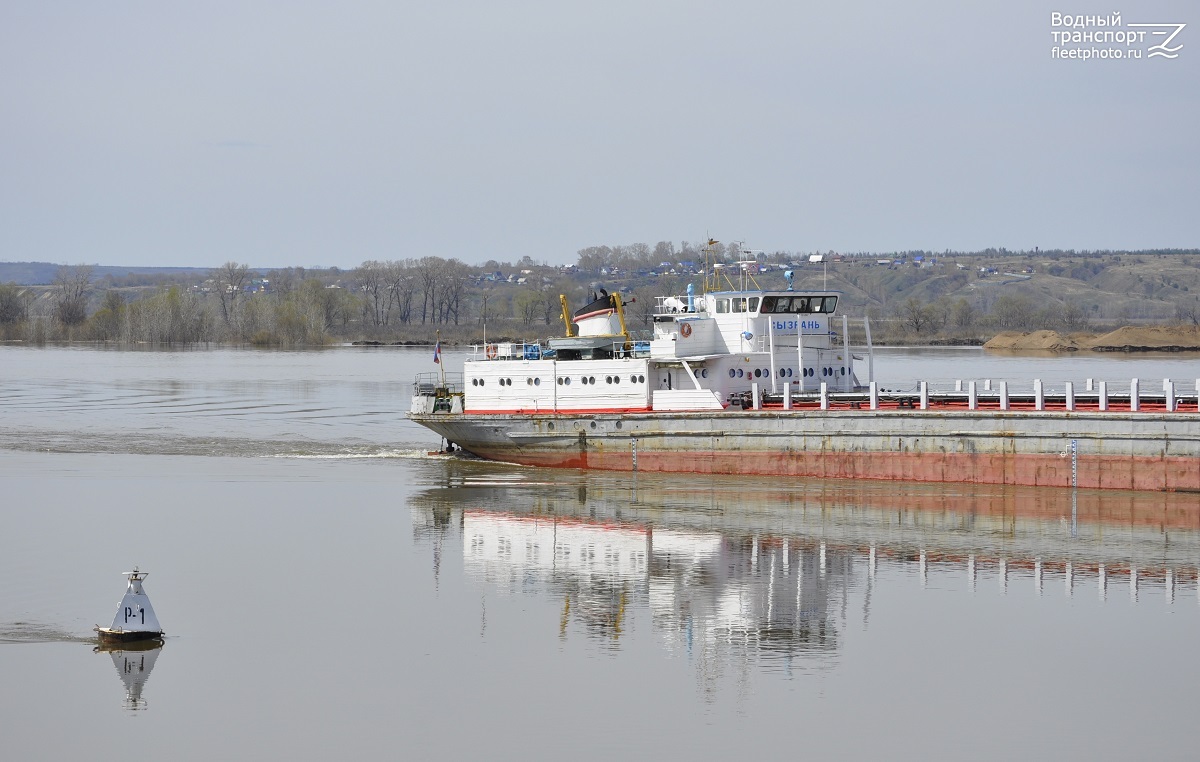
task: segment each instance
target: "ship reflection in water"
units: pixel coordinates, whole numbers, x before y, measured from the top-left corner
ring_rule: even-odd
[[[109,654],[125,688],[124,708],[132,712],[147,709],[147,702],[142,694],[146,683],[163,647],[163,641],[158,639],[139,641],[102,643],[93,648],[96,652]]]
[[[606,647],[618,648],[634,617],[647,613],[653,631],[673,651],[685,652],[702,663],[730,659],[809,669],[832,667],[848,617],[859,617],[867,627],[879,576],[910,578],[913,586],[953,587],[972,594],[1004,595],[1019,587],[1038,595],[1076,595],[1157,597],[1172,605],[1183,595],[1197,598],[1197,563],[1200,558],[1200,522],[1194,494],[1090,492],[1026,488],[797,482],[773,486],[740,479],[618,475],[556,471],[553,482],[537,470],[512,471],[466,463],[448,469],[448,484],[421,493],[412,503],[415,540],[432,551],[436,575],[444,553],[460,544],[466,574],[505,594],[549,594],[561,604],[560,637],[567,638],[573,622]]]

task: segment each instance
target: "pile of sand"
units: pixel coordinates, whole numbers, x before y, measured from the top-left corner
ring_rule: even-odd
[[[1022,351],[1034,350],[1043,351],[1076,351],[1081,348],[1077,340],[1049,330],[1043,330],[1030,333],[1006,332],[999,334],[984,344],[985,349],[1013,350]]]
[[[1033,350],[1058,352],[1083,350],[1132,352],[1139,351],[1200,351],[1200,326],[1155,326],[1139,327],[1127,326],[1102,335],[1086,334],[1063,335],[1053,331],[1038,331],[1029,333],[1005,332],[994,337],[983,346],[987,349],[1026,351]]]

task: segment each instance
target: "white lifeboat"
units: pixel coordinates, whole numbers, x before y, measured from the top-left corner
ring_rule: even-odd
[[[128,586],[126,592],[119,605],[111,626],[106,629],[98,626],[94,628],[102,641],[127,641],[153,639],[160,639],[164,634],[151,604],[142,587],[142,582],[148,574],[135,567],[132,571],[123,573],[128,577]]]

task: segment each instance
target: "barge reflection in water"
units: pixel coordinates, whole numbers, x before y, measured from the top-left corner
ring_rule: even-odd
[[[1169,605],[1185,595],[1200,599],[1196,576],[1200,552],[1200,521],[1193,496],[1165,493],[1122,493],[1024,488],[854,484],[837,481],[808,481],[775,485],[734,478],[619,477],[611,474],[568,472],[556,485],[541,481],[545,471],[508,471],[467,463],[447,469],[447,486],[425,490],[411,502],[416,544],[434,548],[436,564],[447,547],[461,546],[464,571],[493,590],[521,594],[548,594],[561,602],[560,637],[567,638],[572,622],[604,646],[619,648],[632,609],[647,610],[654,631],[670,648],[708,659],[790,660],[804,658],[813,666],[828,666],[839,647],[839,630],[847,621],[848,590],[860,587],[863,622],[868,622],[877,573],[883,570],[914,578],[915,584],[957,587],[975,594],[986,581],[995,595],[1022,588],[1042,596],[1057,585],[1067,597],[1092,590],[1102,601],[1124,587],[1132,599],[1161,596]]]

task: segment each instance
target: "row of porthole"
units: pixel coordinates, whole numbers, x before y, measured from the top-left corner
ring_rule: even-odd
[[[623,428],[622,422],[618,420],[613,423],[615,429],[619,430]],[[555,423],[551,421],[546,424],[548,430],[553,431],[555,428]],[[589,423],[591,429],[596,429],[598,426],[597,422],[594,420]],[[578,421],[574,423],[574,427],[578,429],[582,428],[582,424]]]
[[[580,382],[586,385],[596,384],[598,380],[593,376],[580,377]],[[632,375],[628,378],[630,383],[645,383],[645,375]],[[604,381],[608,384],[621,384],[621,377],[617,376],[607,376]],[[573,380],[569,377],[558,377],[557,382],[560,385],[570,385]]]
[[[769,369],[756,369],[752,371],[740,369],[729,369],[729,378],[740,378],[744,377],[765,378],[770,377]],[[821,367],[821,374],[824,378],[839,375],[845,375],[845,368]],[[793,368],[781,368],[778,372],[780,378],[788,378],[793,377]],[[804,368],[803,377],[814,377],[817,369],[811,368]]]
[[[527,385],[534,386],[540,385],[541,379],[539,378],[529,377],[527,380]],[[500,378],[498,381],[499,385],[504,386],[512,386],[512,378]],[[485,379],[479,378],[472,378],[472,385],[481,387],[485,385]]]
[[[632,375],[628,378],[630,383],[645,383],[645,375]],[[621,384],[621,376],[606,376],[604,381],[608,384]],[[527,377],[527,386],[540,386],[542,380],[538,377]],[[595,376],[580,377],[580,382],[586,385],[597,383]],[[558,377],[557,381],[559,385],[570,385],[572,381],[570,377]],[[472,385],[479,387],[485,386],[485,379],[479,378],[472,378]],[[502,386],[512,386],[512,378],[499,378],[498,383]]]

